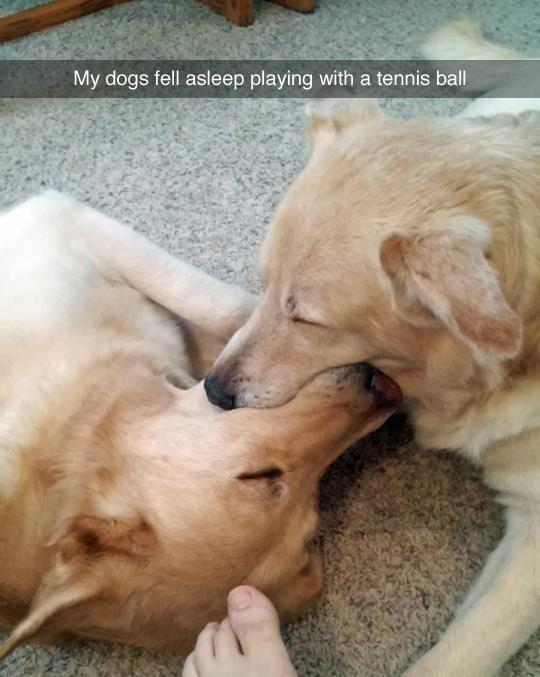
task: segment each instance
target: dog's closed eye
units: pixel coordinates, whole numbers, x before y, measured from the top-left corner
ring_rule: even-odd
[[[280,468],[276,466],[272,466],[255,471],[246,471],[237,476],[237,479],[241,481],[243,486],[251,488],[255,493],[256,496],[265,500],[271,499],[273,501],[278,499],[282,496],[285,489],[285,483],[281,481],[284,471]]]
[[[283,472],[280,468],[276,467],[269,467],[258,471],[252,472],[244,472],[237,476],[237,479],[242,480],[272,480],[280,478],[283,474]]]

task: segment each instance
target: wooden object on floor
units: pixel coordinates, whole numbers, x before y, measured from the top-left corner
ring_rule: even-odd
[[[230,21],[236,25],[244,27],[250,25],[253,20],[253,0],[200,0],[198,1],[226,17]]]
[[[0,18],[0,42],[5,42],[78,17],[101,10],[114,5],[130,1],[131,0],[54,0],[33,8]]]
[[[131,0],[53,0],[33,8],[0,18],[0,43],[15,39],[23,36],[115,5],[125,3]],[[202,3],[224,16],[235,25],[242,26],[247,26],[253,22],[253,0],[198,0]],[[316,0],[270,0],[292,10],[303,12],[309,12],[314,9]]]
[[[239,26],[247,26],[251,24],[253,20],[253,0],[200,0],[198,1],[223,15],[230,21]],[[301,12],[309,12],[314,11],[316,0],[270,0],[286,8]]]

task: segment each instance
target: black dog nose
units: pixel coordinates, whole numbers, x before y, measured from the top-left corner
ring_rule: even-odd
[[[229,394],[225,389],[222,383],[221,383],[211,373],[206,376],[204,383],[204,388],[209,401],[213,404],[225,410],[230,410],[234,408],[234,395]]]

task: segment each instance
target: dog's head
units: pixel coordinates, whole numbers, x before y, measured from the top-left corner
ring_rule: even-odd
[[[28,614],[0,648],[0,659],[34,634],[45,640],[66,633],[150,647],[187,650],[204,624],[224,617],[228,590],[241,583],[256,585],[270,595],[285,618],[294,616],[319,594],[322,577],[308,546],[317,526],[316,490],[319,477],[332,460],[351,443],[382,424],[401,402],[400,387],[368,364],[335,369],[317,376],[285,406],[266,410],[242,409],[225,413],[209,404],[201,385],[181,392],[135,369],[121,374],[95,406],[85,406],[85,411],[65,437],[65,446],[54,472],[56,483],[44,489],[54,497],[55,525],[47,544],[36,544],[36,549],[45,553],[37,565],[43,574]]]
[[[509,303],[519,298],[522,281],[516,270],[504,280],[506,298],[497,272],[520,246],[506,227],[513,217],[498,154],[489,163],[479,157],[487,152],[491,132],[483,133],[478,123],[446,120],[401,121],[389,118],[370,103],[349,102],[312,111],[309,127],[313,148],[309,163],[291,187],[270,226],[262,251],[261,270],[266,288],[260,304],[244,327],[232,339],[205,380],[209,399],[223,408],[276,406],[287,400],[313,375],[329,367],[364,360],[374,363],[400,383],[407,398],[435,398],[462,386],[471,394],[486,364],[495,366],[519,352],[522,322]]]

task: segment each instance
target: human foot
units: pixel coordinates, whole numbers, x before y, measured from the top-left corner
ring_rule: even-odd
[[[199,635],[195,649],[187,659],[181,677],[296,677],[297,674],[291,663],[281,636],[277,612],[268,599],[254,588],[246,586],[236,588],[229,594],[228,605],[228,616],[221,624],[215,623],[208,624]]]

